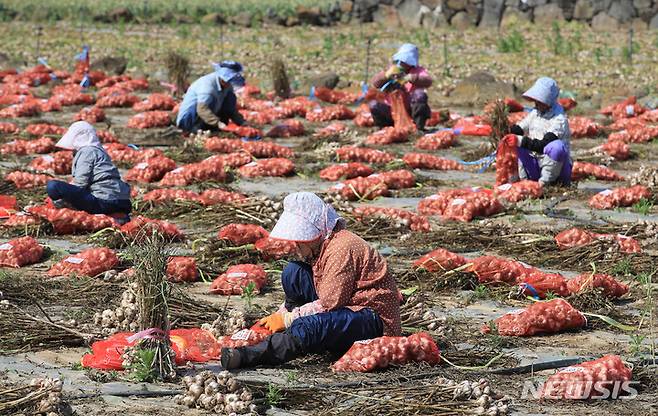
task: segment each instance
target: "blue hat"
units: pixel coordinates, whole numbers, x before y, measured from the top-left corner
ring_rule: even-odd
[[[223,67],[219,67],[215,72],[219,78],[225,82],[229,83],[232,85],[237,87],[244,86],[244,79],[240,73],[229,68]]]
[[[401,46],[396,53],[392,57],[393,62],[402,62],[410,66],[415,67],[419,66],[419,52],[417,46],[413,44],[407,43]]]
[[[243,66],[239,62],[230,60],[225,60],[218,63],[211,63],[216,72],[228,70],[234,73],[230,80],[225,80],[220,74],[220,78],[226,82],[229,82],[233,87],[238,88],[243,87],[246,83],[244,78],[241,73],[243,70]]]

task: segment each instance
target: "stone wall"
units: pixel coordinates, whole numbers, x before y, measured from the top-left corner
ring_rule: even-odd
[[[299,8],[296,14],[283,19],[277,19],[275,15],[268,18],[277,23],[287,25],[304,24],[327,25],[340,22],[378,22],[389,25],[399,25],[407,27],[421,27],[431,29],[444,26],[450,26],[460,29],[475,27],[494,28],[500,26],[508,26],[520,21],[533,22],[539,24],[551,25],[553,21],[578,21],[585,22],[597,30],[610,30],[630,28],[637,30],[658,29],[658,0],[343,0],[336,2],[331,8]]]

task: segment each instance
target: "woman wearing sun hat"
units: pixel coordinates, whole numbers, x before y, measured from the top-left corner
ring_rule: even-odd
[[[275,333],[263,342],[254,346],[234,349],[222,348],[222,366],[227,369],[260,365],[276,365],[309,353],[331,352],[337,355],[343,354],[355,341],[374,338],[384,335],[400,335],[399,291],[385,261],[380,254],[359,237],[345,229],[345,224],[332,207],[310,191],[289,194],[284,200],[284,211],[271,233],[270,238],[297,242],[299,261],[290,262],[282,273],[282,284],[286,298],[278,311],[259,322]]]

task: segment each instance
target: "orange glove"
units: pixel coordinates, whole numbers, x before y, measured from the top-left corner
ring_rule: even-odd
[[[259,320],[258,323],[273,332],[278,332],[282,331],[286,329],[285,322],[283,314],[279,313],[274,313]]]

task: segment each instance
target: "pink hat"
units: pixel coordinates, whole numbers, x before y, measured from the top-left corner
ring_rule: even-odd
[[[306,242],[313,241],[319,238],[326,239],[331,233],[338,222],[343,220],[337,214],[332,206],[326,203],[314,193],[308,192],[298,192],[287,195],[283,202],[284,211],[272,230],[269,238],[300,242]]]

